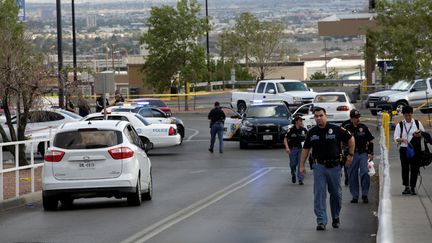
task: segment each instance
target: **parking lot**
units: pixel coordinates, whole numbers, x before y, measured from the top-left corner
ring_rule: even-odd
[[[4,242],[133,242],[138,241],[161,242],[317,242],[374,242],[377,229],[377,219],[375,215],[377,208],[377,182],[374,180],[369,204],[350,204],[351,197],[347,187],[343,186],[343,201],[340,229],[329,229],[325,232],[317,232],[313,210],[313,177],[309,169],[304,186],[291,183],[288,167],[288,157],[281,147],[271,147],[253,146],[245,150],[240,150],[238,142],[225,142],[224,154],[215,153],[211,154],[207,151],[210,138],[206,114],[179,114],[186,125],[186,133],[185,140],[181,146],[153,150],[149,153],[152,162],[154,181],[154,199],[137,207],[129,207],[125,200],[99,198],[95,199],[78,199],[71,208],[61,207],[59,211],[45,212],[39,203],[25,207],[0,212],[0,233]]]

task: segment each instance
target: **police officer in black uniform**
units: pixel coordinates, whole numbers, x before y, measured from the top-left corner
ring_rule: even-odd
[[[218,136],[219,142],[219,152],[223,154],[223,142],[224,122],[226,117],[224,112],[222,110],[218,101],[217,100],[214,104],[214,108],[210,111],[208,115],[208,119],[210,120],[210,125],[211,141],[209,150],[212,154],[213,152],[214,144],[216,139],[216,135]]]
[[[352,164],[348,167],[349,177],[349,186],[352,197],[351,203],[358,203],[359,193],[359,170],[360,172],[360,179],[361,185],[362,199],[364,203],[368,203],[368,193],[370,185],[370,178],[368,174],[368,160],[373,160],[373,141],[374,137],[371,133],[366,125],[360,122],[360,112],[354,108],[350,113],[350,118],[351,122],[344,127],[355,137],[355,152],[353,158]]]
[[[314,161],[313,173],[314,177],[314,211],[317,218],[317,230],[325,230],[327,222],[326,204],[327,188],[330,194],[330,204],[333,228],[339,228],[340,224],[339,214],[341,209],[342,197],[342,191],[340,183],[341,177],[341,163],[342,157],[341,142],[347,143],[349,147],[349,151],[346,162],[347,166],[351,164],[353,157],[355,142],[351,134],[346,130],[336,125],[327,123],[326,109],[319,107],[315,107],[313,113],[317,125],[308,131],[302,152],[300,170],[301,174],[305,176],[305,162],[311,148]]]
[[[284,142],[285,147],[290,159],[290,164],[292,179],[292,183],[296,183],[296,175],[299,181],[299,185],[303,185],[303,176],[300,174],[299,169],[302,147],[302,143],[305,139],[307,131],[303,126],[303,121],[304,119],[300,116],[295,116],[293,120],[293,127],[291,127],[285,135]]]

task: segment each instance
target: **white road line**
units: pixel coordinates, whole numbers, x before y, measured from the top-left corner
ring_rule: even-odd
[[[267,167],[261,169],[242,179],[224,188],[201,200],[196,202],[185,208],[173,214],[146,228],[126,239],[121,243],[140,242],[145,242],[150,239],[167,229],[187,218],[204,209],[234,192],[257,180],[277,167]]]
[[[199,130],[188,128],[185,129],[190,130],[195,132],[185,140],[187,141],[190,141],[191,139],[199,134]]]

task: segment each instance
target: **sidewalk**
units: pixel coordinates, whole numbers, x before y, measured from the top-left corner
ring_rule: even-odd
[[[426,167],[426,169],[420,168],[420,176],[418,180],[417,185],[418,196],[406,195],[402,195],[403,188],[401,174],[401,167],[398,149],[393,141],[389,153],[391,188],[392,216],[394,239],[394,243],[409,243],[432,242],[432,166]],[[394,132],[389,132],[392,137]],[[426,130],[430,130],[425,126]]]

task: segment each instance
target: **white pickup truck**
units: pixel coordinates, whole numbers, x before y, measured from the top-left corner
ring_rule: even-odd
[[[310,89],[309,89],[305,83],[298,80],[262,80],[257,85],[254,92],[232,92],[231,102],[231,106],[239,111],[239,113],[243,113],[246,109],[248,105],[251,101],[256,100],[283,100],[290,110],[294,110],[300,106],[307,103],[311,103],[317,94]]]

